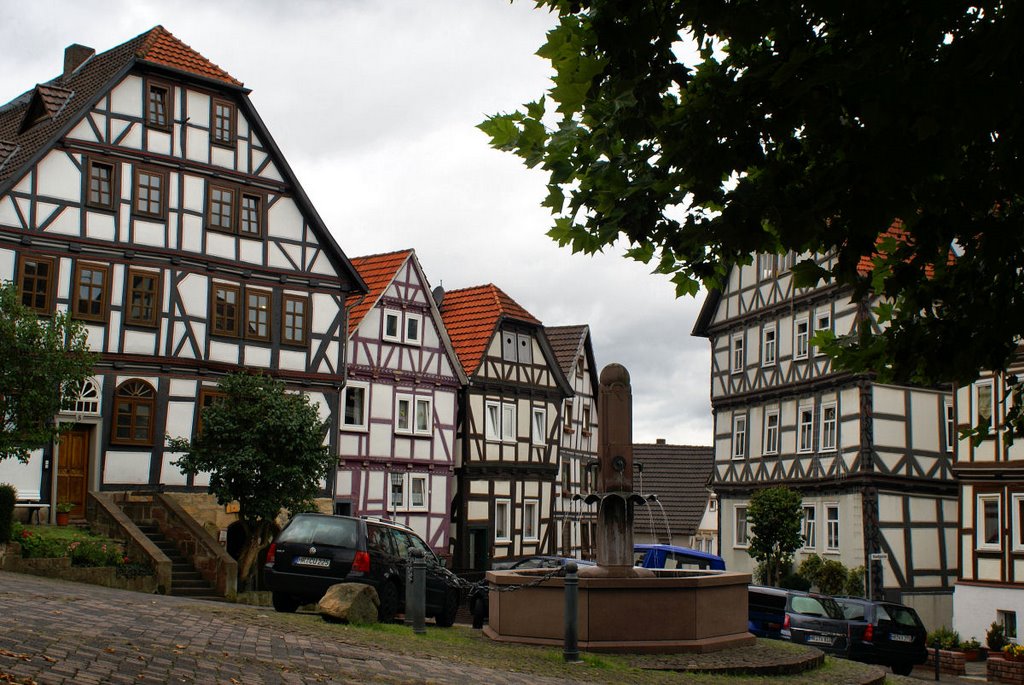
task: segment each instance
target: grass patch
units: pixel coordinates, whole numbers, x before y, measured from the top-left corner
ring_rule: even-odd
[[[30,525],[15,524],[12,539],[20,544],[23,558],[53,558],[70,557],[73,565],[87,567],[119,566],[127,562],[121,542],[75,527]]]

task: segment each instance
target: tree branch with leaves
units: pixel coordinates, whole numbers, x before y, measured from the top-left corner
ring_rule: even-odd
[[[236,501],[239,505],[238,520],[245,534],[245,541],[238,560],[239,586],[245,588],[254,571],[259,551],[272,541],[275,530],[275,520],[282,510],[293,512],[309,510],[336,460],[324,442],[327,426],[308,397],[287,391],[284,383],[265,375],[238,373],[226,376],[218,386],[223,395],[202,410],[202,430],[191,440],[182,437],[168,439],[169,449],[183,454],[174,463],[187,475],[209,472],[209,492],[223,505]]]

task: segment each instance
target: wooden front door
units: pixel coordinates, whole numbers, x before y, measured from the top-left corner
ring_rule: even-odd
[[[89,447],[89,429],[75,429],[62,433],[59,448],[57,482],[57,503],[70,502],[73,506],[70,515],[75,518],[84,517],[88,477]]]

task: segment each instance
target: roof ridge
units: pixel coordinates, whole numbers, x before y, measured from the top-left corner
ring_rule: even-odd
[[[202,77],[226,82],[238,86],[243,86],[242,82],[232,76],[225,70],[173,34],[162,25],[158,25],[140,35],[145,37],[135,51],[136,59],[169,67],[190,73]]]
[[[350,258],[350,260],[362,259],[363,260],[386,257],[401,254],[410,254],[414,252],[414,248],[406,248],[389,252],[376,253],[368,255],[361,255]]]

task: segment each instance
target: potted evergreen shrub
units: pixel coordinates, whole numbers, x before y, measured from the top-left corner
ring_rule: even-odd
[[[994,621],[986,632],[986,642],[990,656],[1002,656],[1002,648],[1010,642],[1006,637],[1004,628],[1002,624]]]

